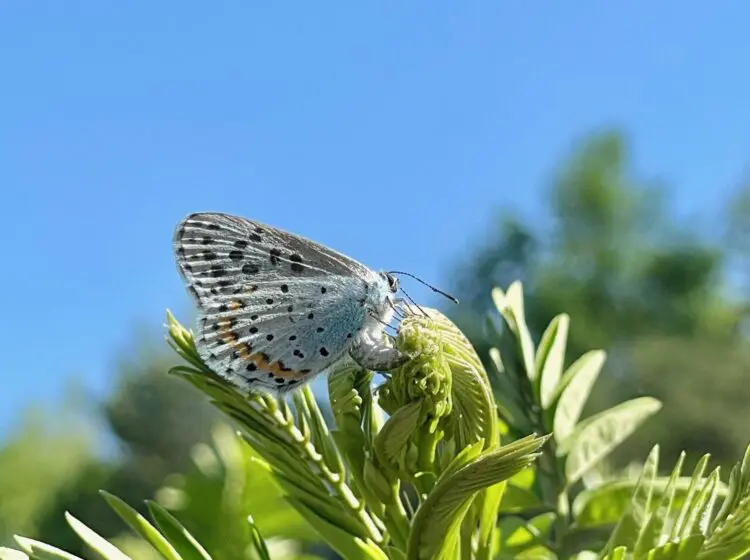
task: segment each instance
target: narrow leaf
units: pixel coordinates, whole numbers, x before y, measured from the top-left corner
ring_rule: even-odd
[[[0,547],[0,560],[29,560],[29,556],[25,553],[18,550],[5,547]]]
[[[104,491],[100,491],[100,493],[111,507],[132,529],[153,546],[156,551],[167,560],[182,560],[180,556],[171,544],[145,518],[119,498]]]
[[[256,553],[260,557],[259,560],[271,560],[269,552],[265,542],[252,516],[248,516],[248,522],[251,528],[251,536]]]
[[[165,509],[157,503],[149,500],[147,506],[152,517],[160,530],[177,551],[184,560],[211,560],[210,555],[176,518]]]
[[[606,556],[604,560],[625,560],[627,552],[627,548],[623,546],[624,547],[619,547],[614,550],[611,554]]]
[[[565,354],[570,320],[568,315],[562,314],[554,318],[546,330],[537,350],[535,365],[541,405],[546,411],[552,403],[562,375],[565,359]]]
[[[313,527],[327,543],[347,560],[389,560],[383,550],[370,540],[364,540],[329,523],[318,515],[301,501],[288,496],[287,499],[294,507]]]
[[[671,540],[678,540],[683,533],[683,530],[686,524],[691,511],[691,508],[699,489],[703,482],[703,476],[710,457],[707,453],[698,462],[694,469],[689,490],[688,495],[684,503],[672,528],[671,535]]]
[[[24,551],[35,560],[83,560],[76,556],[45,543],[24,537],[14,536],[15,540]]]
[[[691,482],[687,477],[680,478],[680,475],[686,454],[682,451],[672,471],[665,490],[662,495],[659,503],[653,513],[653,533],[660,538],[668,538],[668,532],[671,528],[670,524],[674,522],[675,513],[681,506],[687,498]]]
[[[128,556],[123,553],[107,540],[99,535],[68,512],[65,512],[65,518],[69,525],[73,530],[97,555],[106,560],[130,560]]]
[[[645,463],[632,497],[627,512],[622,517],[613,531],[607,546],[607,550],[614,550],[621,545],[632,549],[637,547],[639,537],[648,526],[650,506],[653,484],[658,467],[658,446],[654,446]]]
[[[500,288],[493,288],[491,295],[496,307],[507,323],[517,340],[522,361],[528,376],[532,381],[536,376],[536,371],[534,365],[534,346],[525,319],[523,292],[520,282],[513,282],[505,294]]]
[[[695,534],[701,534],[708,537],[708,529],[713,511],[716,504],[717,494],[717,485],[719,481],[719,475],[720,469],[716,468],[709,476],[703,489],[696,500],[686,524],[686,528],[683,533],[685,536]]]

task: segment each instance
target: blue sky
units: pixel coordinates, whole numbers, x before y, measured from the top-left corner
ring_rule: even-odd
[[[6,251],[0,282],[4,301],[0,331],[3,368],[0,395],[0,435],[8,429],[30,402],[53,403],[60,397],[69,376],[81,376],[87,389],[101,395],[110,385],[116,356],[127,352],[136,324],[158,329],[167,306],[187,320],[190,309],[174,267],[170,244],[173,226],[184,215],[195,210],[219,210],[248,216],[316,239],[373,266],[408,270],[446,286],[452,269],[500,208],[514,208],[542,220],[540,192],[575,140],[598,126],[622,125],[632,139],[636,169],[644,176],[664,181],[678,193],[680,212],[713,211],[744,176],[750,153],[750,60],[746,54],[750,4],[737,0],[706,3],[600,2],[411,2],[333,3],[41,1],[3,3],[0,13],[0,207],[3,212]]]

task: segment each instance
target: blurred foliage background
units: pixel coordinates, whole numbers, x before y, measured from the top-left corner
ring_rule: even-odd
[[[445,307],[485,357],[488,347],[482,326],[490,304],[490,289],[521,279],[526,292],[527,318],[535,334],[560,311],[571,315],[569,364],[587,349],[602,348],[610,354],[587,413],[639,395],[652,395],[665,402],[662,412],[628,442],[614,459],[616,468],[642,461],[652,444],[661,443],[664,466],[673,464],[682,449],[694,460],[709,451],[719,463],[730,464],[740,458],[748,439],[746,406],[750,399],[750,385],[743,381],[750,367],[750,355],[746,341],[750,279],[750,189],[740,184],[721,216],[698,216],[677,221],[669,205],[677,190],[634,175],[625,136],[616,130],[586,136],[570,153],[562,155],[558,170],[545,188],[546,220],[527,220],[505,207],[480,240],[466,240],[475,251],[453,263],[450,281],[462,304],[459,308]],[[0,544],[7,543],[16,532],[77,552],[79,545],[63,519],[66,509],[105,537],[117,537],[123,529],[97,492],[101,487],[145,511],[143,500],[155,498],[178,513],[180,520],[204,542],[232,544],[235,520],[252,513],[264,535],[314,540],[314,535],[286,505],[243,450],[232,444],[212,407],[188,385],[165,375],[175,360],[169,350],[142,345],[117,366],[115,390],[96,406],[97,423],[85,423],[79,416],[80,404],[73,395],[55,411],[32,410],[0,447]],[[201,527],[223,527],[221,535],[201,535]],[[226,515],[226,524],[202,522]],[[501,185],[505,188],[530,188],[534,185]],[[127,535],[119,539],[127,549]]]

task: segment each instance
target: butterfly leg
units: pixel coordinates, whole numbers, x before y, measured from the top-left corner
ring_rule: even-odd
[[[409,358],[409,356],[398,350],[393,344],[389,337],[383,336],[383,332],[380,330],[363,329],[356,337],[353,342],[349,352],[350,356],[363,368],[376,371],[389,371],[403,365]]]
[[[402,317],[418,315],[422,316],[423,314],[420,309],[415,308],[413,304],[406,299],[402,298],[395,298],[394,303],[395,307],[401,312]]]

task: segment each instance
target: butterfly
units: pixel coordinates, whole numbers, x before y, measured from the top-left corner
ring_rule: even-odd
[[[390,272],[376,272],[353,259],[315,242],[256,221],[221,213],[195,213],[182,220],[174,231],[173,246],[178,269],[200,314],[196,345],[201,358],[210,369],[242,389],[253,390],[257,388],[285,392],[305,384],[340,359],[349,357],[365,369],[387,371],[407,362],[408,356],[396,349],[383,329],[391,320],[399,302],[395,296],[399,289],[399,279]]]

